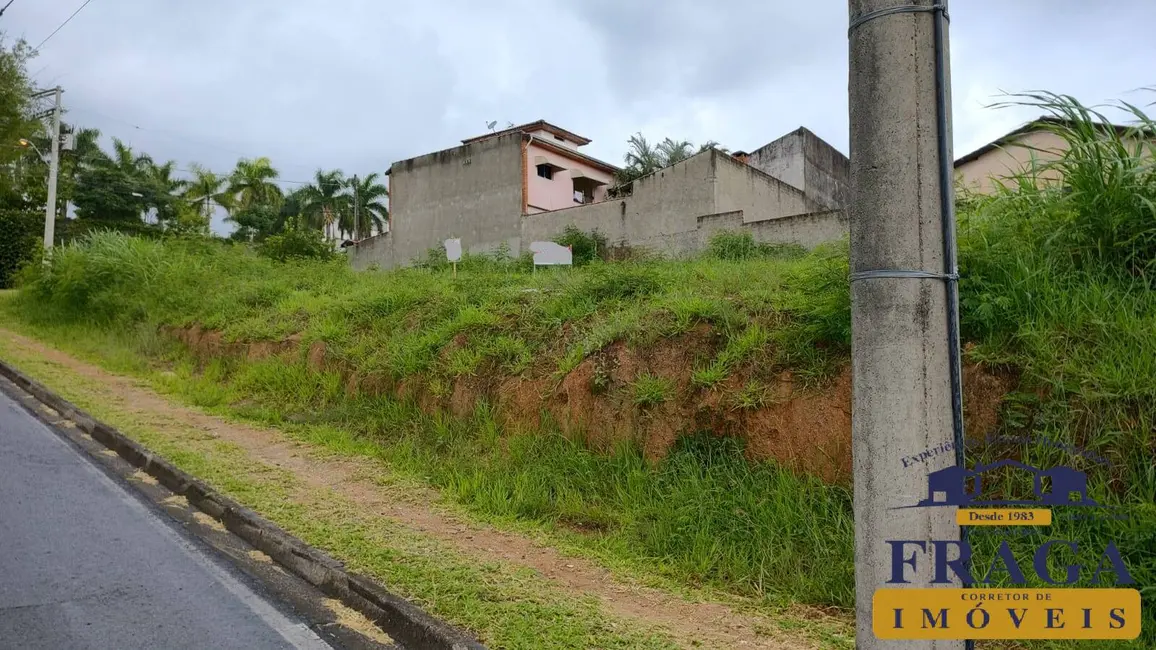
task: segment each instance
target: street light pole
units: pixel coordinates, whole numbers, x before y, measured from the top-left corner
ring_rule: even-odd
[[[47,259],[53,247],[59,162],[61,111],[61,101],[62,89],[58,85],[54,90],[55,102],[52,118],[49,164],[48,188],[44,234],[44,245]]]
[[[353,185],[354,213],[353,234],[354,240],[357,240],[360,234],[360,229],[361,225],[360,220],[359,184],[358,175],[353,175]]]

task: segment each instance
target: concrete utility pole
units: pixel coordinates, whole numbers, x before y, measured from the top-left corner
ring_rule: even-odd
[[[927,496],[927,473],[957,464],[951,451],[905,467],[903,457],[954,443],[948,272],[954,253],[946,260],[944,206],[950,214],[950,185],[941,183],[944,155],[950,163],[950,103],[939,114],[936,94],[945,97],[948,83],[945,7],[930,0],[849,0],[851,199],[849,204],[852,286],[853,437],[857,646],[860,650],[892,649],[963,649],[963,641],[883,641],[872,632],[872,597],[877,588],[891,587],[892,563],[890,540],[930,541],[960,539],[954,507],[906,508]],[[922,554],[916,570],[905,569],[909,587],[931,587],[932,557]],[[941,83],[937,85],[937,53],[941,63]],[[947,138],[946,152],[939,137]],[[942,38],[936,50],[937,31]]]
[[[60,149],[61,103],[62,89],[58,86],[54,89],[55,105],[53,109],[49,161],[49,170],[44,240],[46,256],[51,253],[54,241],[54,231],[56,211],[56,204]]]

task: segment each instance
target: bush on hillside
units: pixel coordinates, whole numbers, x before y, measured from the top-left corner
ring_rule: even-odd
[[[327,240],[321,231],[312,229],[291,229],[280,234],[267,236],[257,247],[258,254],[282,262],[294,259],[306,259],[329,260],[334,258],[337,254],[331,241]]]
[[[23,266],[35,259],[39,250],[40,240],[38,236],[43,223],[43,216],[32,212],[13,210],[0,210],[0,288],[7,288],[14,285],[17,273]]]
[[[755,241],[752,233],[745,231],[734,231],[724,230],[714,234],[709,241],[706,253],[709,257],[717,259],[735,261],[776,256],[795,257],[802,256],[806,252],[802,247],[791,244],[781,244],[759,243]]]
[[[26,268],[20,279],[26,295],[43,308],[51,306],[76,318],[97,321],[107,321],[115,319],[138,320],[145,314],[148,297],[144,291],[169,263],[164,246],[157,241],[130,236],[114,231],[101,231],[87,234],[71,244],[55,248],[48,265]]]
[[[571,248],[574,266],[582,266],[599,259],[608,252],[608,243],[606,237],[596,229],[588,233],[582,231],[572,224],[565,227],[562,235],[555,238],[554,242]]]
[[[70,218],[68,219],[58,219],[56,225],[56,240],[58,244],[68,244],[81,241],[91,234],[106,232],[115,232],[130,236],[145,238],[156,238],[161,236],[164,232],[160,227],[140,221],[121,221],[84,218]]]

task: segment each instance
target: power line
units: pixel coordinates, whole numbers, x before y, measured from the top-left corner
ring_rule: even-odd
[[[84,8],[93,0],[85,0],[85,2],[51,33],[38,45],[33,50],[38,50],[62,29],[66,25]]]
[[[89,115],[117,122],[138,131],[153,133],[170,139],[177,140],[202,148],[219,150],[246,159],[254,159],[255,157],[243,152],[235,150],[205,141],[192,138],[170,130],[144,126],[87,108],[81,107],[72,107],[69,111],[89,114]],[[291,164],[290,166],[303,169],[308,166],[299,164]],[[287,181],[285,182],[306,183],[302,181]]]
[[[4,6],[3,8],[0,8],[0,16],[2,16],[6,10],[10,7],[14,0],[9,0]]]

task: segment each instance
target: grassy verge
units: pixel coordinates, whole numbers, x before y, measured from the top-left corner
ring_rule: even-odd
[[[706,585],[779,607],[795,603],[847,607],[852,601],[851,509],[849,491],[764,464],[749,464],[735,442],[706,435],[685,437],[659,465],[648,464],[637,445],[621,443],[610,453],[598,453],[563,435],[548,421],[531,435],[510,435],[484,400],[464,419],[430,415],[399,399],[348,394],[342,372],[312,369],[304,357],[316,341],[324,343],[328,357],[361,375],[425,384],[432,392],[445,391],[455,377],[557,376],[609,343],[624,340],[643,345],[706,323],[721,333],[719,349],[702,360],[726,373],[755,360],[768,378],[785,368],[819,379],[843,361],[846,347],[834,336],[828,348],[816,348],[810,328],[823,326],[825,304],[803,288],[811,280],[839,275],[846,266],[837,252],[802,257],[764,250],[751,259],[592,265],[569,273],[530,273],[484,258],[460,265],[457,275],[429,269],[357,274],[342,266],[319,262],[275,263],[237,248],[181,242],[159,243],[108,235],[92,239],[90,246],[59,251],[39,291],[26,291],[14,300],[8,314],[74,346],[104,341],[94,357],[113,368],[137,373],[150,370],[149,359],[168,363],[170,390],[200,406],[219,408],[276,427],[352,436],[364,453],[381,458],[398,471],[425,479],[477,516],[562,532],[588,552],[688,585]],[[224,332],[226,340],[290,340],[294,354],[255,359],[218,357],[203,365],[172,349],[157,327],[193,324]],[[670,378],[645,376],[623,389],[640,411],[673,397]],[[754,274],[766,280],[755,287],[740,280]]]
[[[717,600],[765,617],[782,630],[819,640],[823,647],[850,647],[845,618],[796,611],[792,606],[801,601],[826,604],[831,595],[849,587],[851,547],[849,498],[845,491],[763,465],[753,472],[733,444],[704,438],[690,440],[656,469],[644,461],[637,449],[624,445],[607,457],[557,434],[504,437],[484,406],[468,419],[430,416],[403,402],[344,398],[330,403],[319,402],[301,386],[328,383],[301,364],[259,367],[293,386],[300,401],[288,400],[281,392],[254,391],[249,383],[239,386],[224,362],[200,368],[181,347],[147,329],[112,332],[71,325],[34,325],[7,318],[5,325],[109,369],[145,379],[159,391],[220,415],[279,428],[294,438],[331,453],[383,461],[392,473],[387,480],[416,481],[438,487],[448,504],[474,518],[533,536],[566,552],[591,558],[627,580],[679,593],[692,600]],[[822,567],[808,539],[823,539],[833,550]],[[745,584],[735,576],[755,565],[764,584]],[[11,304],[0,303],[0,314],[11,315]],[[765,556],[761,564],[751,559],[752,552]],[[787,496],[809,493],[807,500]]]
[[[245,451],[172,418],[142,418],[124,405],[109,399],[98,383],[0,341],[0,354],[95,416],[109,422],[189,472],[204,479],[233,498],[252,507],[299,537],[345,561],[353,569],[371,575],[427,608],[431,613],[478,632],[486,643],[495,648],[672,648],[676,644],[659,632],[649,632],[606,616],[594,601],[573,598],[554,589],[548,581],[527,570],[517,570],[495,564],[481,566],[432,539],[393,524],[332,491],[309,488],[285,470],[253,462]]]

